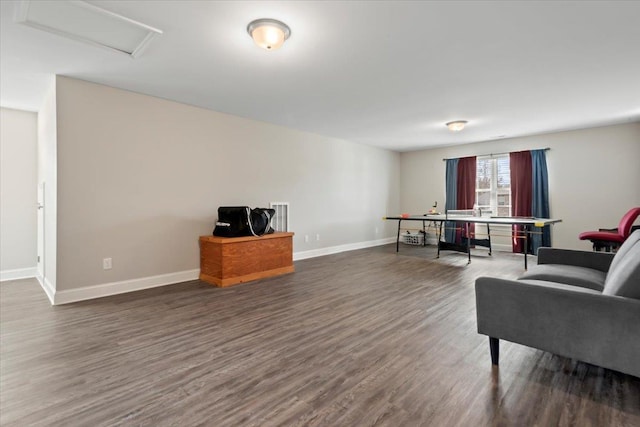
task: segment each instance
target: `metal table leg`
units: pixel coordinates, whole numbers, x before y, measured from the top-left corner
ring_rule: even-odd
[[[471,261],[470,250],[471,243],[470,245],[471,238],[469,234],[469,223],[465,223],[465,231],[467,243],[468,263],[468,265]]]
[[[440,252],[440,245],[442,233],[442,229],[443,221],[440,221],[439,229],[438,233],[437,252],[437,258],[439,258]]]
[[[523,227],[524,233],[524,248],[523,246],[524,254],[524,269],[527,270],[528,268],[527,263],[528,243],[528,236],[529,234],[528,225],[524,225]]]
[[[397,238],[396,245],[396,252],[399,252],[399,243],[400,235],[401,221],[403,220],[399,219],[398,222]]]

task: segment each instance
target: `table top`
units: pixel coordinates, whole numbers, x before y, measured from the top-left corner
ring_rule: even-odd
[[[229,244],[241,242],[245,241],[264,240],[282,238],[291,237],[295,234],[292,232],[275,232],[270,234],[266,234],[262,236],[257,237],[253,236],[231,237],[223,237],[210,235],[204,236],[200,236],[199,240],[201,241],[212,242],[222,244]]]
[[[446,214],[429,214],[425,215],[411,215],[407,217],[399,216],[388,216],[383,219],[390,220],[426,221],[442,221],[463,222],[489,224],[500,224],[511,225],[515,224],[522,225],[529,225],[542,226],[562,222],[561,219],[526,217],[513,217],[479,216],[444,215]]]

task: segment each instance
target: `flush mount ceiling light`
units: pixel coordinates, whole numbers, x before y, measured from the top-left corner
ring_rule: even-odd
[[[285,40],[289,38],[291,34],[290,28],[285,24],[283,22],[272,19],[258,19],[249,23],[247,27],[247,31],[257,45],[267,50],[275,50],[282,46]]]
[[[464,129],[465,125],[469,122],[462,120],[457,120],[459,121],[454,121],[446,123],[446,125],[449,129],[449,130],[454,132],[458,132]]]
[[[14,21],[29,26],[65,37],[105,48],[135,57],[139,56],[144,48],[148,45],[155,36],[162,34],[162,31],[80,0],[66,1],[35,1],[23,0],[16,3]]]

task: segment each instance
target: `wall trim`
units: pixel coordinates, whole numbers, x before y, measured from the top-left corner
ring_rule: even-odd
[[[53,300],[53,304],[57,305],[98,298],[125,293],[151,288],[174,284],[198,279],[200,270],[198,269],[184,271],[152,276],[128,280],[101,284],[66,290],[56,291]]]
[[[512,252],[513,250],[512,246],[508,244],[496,244],[492,243],[492,250],[495,251],[508,252]]]
[[[200,269],[191,270],[108,283],[101,284],[66,290],[55,291],[48,281],[42,282],[42,277],[37,278],[53,305],[58,305],[98,298],[178,283],[195,280],[199,278]],[[294,253],[293,257],[294,261],[354,250],[383,245],[396,242],[395,236],[382,239],[341,245]]]
[[[500,244],[493,243],[491,244],[492,250],[492,252],[505,252],[512,253],[512,246],[507,244]],[[473,256],[473,251],[478,251],[476,250],[487,252],[488,254],[489,248],[481,246],[477,246],[474,248],[472,248],[472,254]],[[434,240],[432,244],[428,239],[428,245],[436,245],[436,241]],[[529,254],[529,256],[534,256],[530,254]],[[450,251],[445,251],[448,252]]]
[[[361,242],[328,247],[322,248],[299,252],[295,252],[293,255],[293,260],[296,261],[301,260],[333,254],[383,245],[396,242],[396,237],[389,237],[387,238]]]
[[[54,298],[55,292],[54,288],[50,282],[46,279],[42,279],[44,278],[37,271],[35,277],[44,291],[52,305],[54,304]]]
[[[46,294],[52,305],[58,305],[104,297],[146,289],[180,283],[199,279],[200,270],[196,269],[115,282],[101,284],[66,290],[56,291],[48,280],[42,278],[33,267],[33,275],[28,277],[35,277]],[[322,248],[294,253],[292,258],[296,261],[333,254],[383,245],[397,242],[395,236],[387,238]],[[501,245],[493,244],[493,250],[498,251],[502,250],[510,252],[512,248],[508,245]]]
[[[15,280],[28,278],[32,278],[36,277],[36,267],[35,267],[17,269],[5,270],[0,271],[0,282],[11,280]]]

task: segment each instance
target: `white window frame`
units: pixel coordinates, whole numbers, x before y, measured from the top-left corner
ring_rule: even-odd
[[[498,159],[505,158],[509,158],[508,154],[503,155],[489,156],[478,157],[477,160],[481,160],[483,161],[490,160],[491,169],[490,184],[490,189],[481,189],[477,188],[478,177],[476,175],[476,198],[475,196],[476,206],[482,210],[490,210],[493,216],[505,216],[500,214],[498,211],[498,194],[506,194],[504,189],[498,189]],[[490,205],[480,205],[478,202],[480,193],[485,193],[490,192]],[[512,216],[511,193],[511,188],[509,185],[508,194],[508,204],[499,206],[502,207],[508,206],[509,210],[509,214],[506,216]]]

